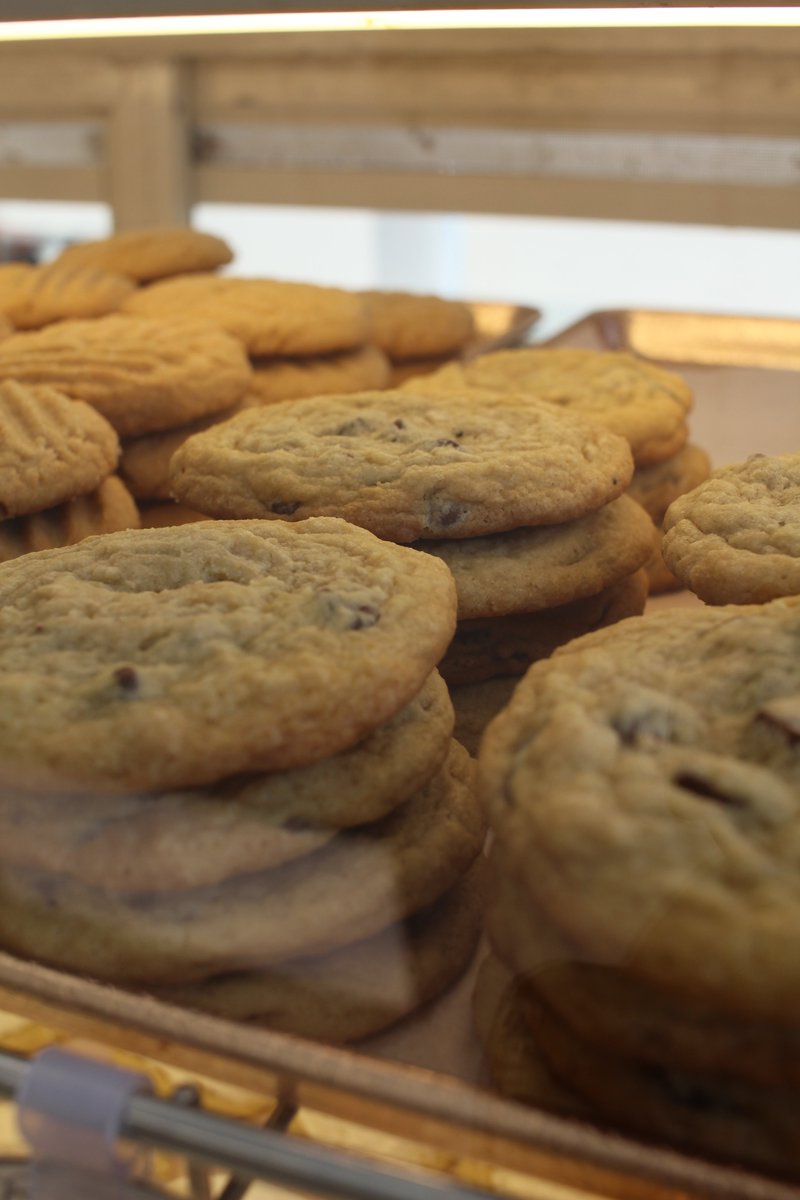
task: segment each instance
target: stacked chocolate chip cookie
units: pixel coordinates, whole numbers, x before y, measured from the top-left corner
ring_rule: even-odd
[[[476,1015],[496,1084],[519,1099],[570,1112],[710,1156],[795,1176],[800,1172],[796,1125],[800,1099],[800,976],[794,951],[798,918],[798,780],[800,604],[793,598],[752,606],[681,610],[648,616],[581,638],[530,670],[505,711],[490,725],[481,748],[478,789],[495,835],[489,930],[493,953],[504,965],[484,968],[476,999]]]
[[[479,931],[482,881],[479,860],[486,828],[474,795],[471,758],[452,738],[453,710],[435,666],[453,631],[455,604],[453,581],[442,564],[334,519],[300,522],[216,522],[107,535],[64,550],[27,556],[0,569],[4,622],[0,637],[3,787],[0,796],[0,941],[6,949],[100,979],[150,990],[181,1003],[313,1036],[349,1041],[389,1024],[445,988],[468,963]]]
[[[251,410],[186,441],[170,461],[173,492],[182,503],[217,517],[257,517],[294,521],[310,514],[339,515],[390,540],[412,544],[445,562],[455,576],[459,599],[459,632],[441,667],[452,685],[523,672],[529,663],[581,631],[642,611],[647,587],[635,574],[652,550],[652,528],[641,508],[621,495],[632,476],[631,454],[625,439],[571,414],[521,396],[436,394],[405,389],[298,401],[267,409]]]
[[[645,508],[659,532],[669,503],[707,478],[711,466],[705,451],[689,443],[688,415],[692,404],[691,392],[681,376],[622,352],[604,352],[571,348],[525,348],[485,354],[465,364],[450,364],[430,377],[426,384],[438,390],[486,389],[497,393],[528,392],[542,400],[576,412],[627,438],[636,464],[629,494]],[[653,552],[647,566],[650,594],[671,590],[681,585],[665,566],[660,551],[660,537],[656,537]]]
[[[113,474],[120,453],[117,435],[107,420],[87,404],[75,402],[61,392],[47,385],[28,385],[9,380],[0,384],[0,562],[9,560],[31,551],[74,543],[91,534],[136,527],[139,521],[136,505],[120,480]]]

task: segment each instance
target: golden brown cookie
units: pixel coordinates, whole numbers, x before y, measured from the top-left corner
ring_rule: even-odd
[[[563,524],[517,528],[507,532],[470,539],[429,540],[419,543],[419,548],[442,559],[453,574],[457,586],[459,621],[540,611],[595,595],[637,571],[653,552],[654,534],[651,521],[638,505],[624,495],[599,509],[574,521]]]
[[[60,391],[45,385],[27,385],[11,380],[0,382],[0,519],[22,516],[57,505],[93,490],[115,469],[119,455],[119,442],[111,425],[89,405],[76,402]]]
[[[18,333],[0,342],[0,380],[14,379],[27,384],[48,384],[95,407],[122,436],[129,437],[182,425],[200,417],[229,409],[242,397],[250,381],[251,369],[240,343],[212,325],[181,320],[137,321],[119,314],[96,319],[63,321],[34,332]]]
[[[627,493],[644,508],[656,525],[660,525],[668,507],[680,496],[696,487],[708,477],[711,471],[710,457],[702,448],[689,443],[674,456],[651,466],[637,467]]]
[[[689,438],[686,417],[692,405],[692,392],[679,375],[622,352],[601,352],[579,349],[523,348],[484,354],[467,363],[450,365],[425,380],[426,389],[462,392],[464,388],[527,394],[560,408],[575,412],[628,439],[637,467],[658,462],[676,455]]]
[[[662,551],[666,565],[684,585],[709,604],[749,604],[800,594],[800,452],[775,456],[753,455],[745,461],[716,470],[709,479],[675,501],[665,515]]]
[[[0,726],[0,761],[19,780],[48,773],[63,791],[86,783],[114,790],[160,790],[210,783],[242,771],[283,769],[329,756],[348,747],[397,713],[419,690],[452,636],[455,614],[455,589],[447,568],[429,556],[387,543],[342,521],[323,519],[292,525],[282,522],[207,522],[102,535],[69,548],[32,555],[0,567],[0,702],[8,717]]]
[[[213,322],[241,341],[251,356],[307,357],[349,350],[363,345],[368,339],[364,302],[356,295],[341,289],[275,280],[227,277],[205,274],[164,281],[134,294],[122,308],[129,314],[156,319],[183,317]]]
[[[97,317],[114,312],[134,290],[134,283],[127,276],[89,266],[52,264],[35,268],[20,278],[15,288],[0,291],[0,310],[18,330],[37,329],[56,321]]]
[[[433,904],[368,938],[317,957],[290,959],[268,970],[238,973],[206,980],[183,988],[167,989],[158,994],[163,1000],[230,1019],[244,1020],[276,1030],[335,1043],[362,1039],[388,1027],[438,996],[460,976],[472,958],[480,933],[483,908],[485,865],[481,858],[460,881]]]
[[[232,777],[199,789],[119,795],[86,789],[72,795],[5,787],[0,811],[0,859],[10,864],[70,875],[91,886],[140,894],[175,892],[219,883],[229,878],[274,867],[310,853],[327,843],[341,829],[381,820],[426,784],[441,766],[449,749],[454,716],[445,684],[435,671],[415,698],[395,715],[352,747],[319,762],[285,771]]]
[[[255,359],[252,364],[254,371],[248,399],[248,404],[269,404],[291,399],[330,394],[345,394],[359,391],[380,389],[388,385],[390,370],[389,360],[377,347],[370,345],[324,357],[287,359]]]
[[[233,256],[229,246],[220,238],[186,227],[177,226],[127,231],[115,234],[103,239],[75,244],[66,248],[56,261],[59,266],[89,266],[119,273],[142,283],[188,272],[209,271],[228,263]]]
[[[0,942],[10,950],[105,979],[156,985],[181,984],[236,970],[253,970],[293,957],[324,953],[367,937],[434,902],[459,880],[481,852],[486,830],[473,793],[473,759],[454,741],[445,765],[424,788],[382,821],[341,834],[316,853],[267,871],[238,876],[216,886],[165,895],[129,894],[90,888],[71,877],[0,865]]]
[[[6,562],[32,552],[73,545],[90,536],[138,528],[140,524],[138,509],[132,497],[118,477],[109,475],[94,491],[57,506],[26,516],[0,521],[0,562]]]
[[[171,491],[169,483],[169,467],[173,454],[189,437],[233,416],[247,406],[247,396],[229,408],[180,426],[128,439],[122,443],[119,470],[131,492],[139,500],[171,500]]]
[[[440,665],[441,672],[449,685],[472,684],[506,675],[522,676],[533,663],[546,658],[566,643],[591,631],[606,627],[643,612],[648,592],[647,574],[640,570],[598,593],[560,606],[531,613],[520,613],[458,622],[456,633]]]
[[[391,291],[372,291],[365,294],[369,319],[369,338],[393,361],[455,354],[468,343],[474,332],[473,314],[465,303],[428,295]]]
[[[300,520],[311,514],[335,514],[391,540],[406,542],[422,538],[471,537],[518,527],[565,522],[601,507],[624,491],[632,473],[630,450],[625,440],[548,405],[522,398],[432,396],[402,390],[299,400],[244,412],[186,441],[171,459],[170,474],[174,496],[183,503],[215,516]]]

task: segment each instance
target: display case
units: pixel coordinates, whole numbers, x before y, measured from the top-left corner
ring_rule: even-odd
[[[800,239],[800,17],[796,8],[649,6],[452,9],[282,6],[269,14],[240,5],[240,24],[227,12],[186,13],[162,3],[156,17],[189,15],[196,25],[79,28],[75,10],[0,13],[0,200],[94,201],[108,205],[115,232],[190,224],[200,204],[345,208],[391,213],[481,214],[791,232]],[[143,1074],[156,1098],[128,1097],[113,1133],[150,1153],[133,1171],[134,1183],[201,1200],[279,1195],[284,1188],[310,1195],[500,1195],[566,1200],[570,1197],[734,1197],[779,1200],[796,1194],[796,1164],[763,1171],[731,1148],[722,1156],[587,1114],[504,1098],[492,1087],[471,1009],[481,949],[448,993],[393,1027],[345,1047],[268,1028],[270,1020],[209,1015],[138,986],[110,985],[80,973],[30,960],[14,945],[0,955],[0,1158],[26,1159],[30,1148],[14,1127],[12,1105],[41,1049],[57,1044]],[[560,324],[547,320],[550,300],[532,277],[529,296],[468,296],[474,333],[458,359],[466,364],[489,351],[524,346],[619,352],[688,380],[695,396],[691,433],[716,466],[796,450],[800,437],[800,282],[782,279],[780,312],[709,313],[699,279],[697,308],[619,306],[613,296]],[[647,603],[652,611],[701,607],[695,595],[671,592]],[[716,1101],[693,1092],[684,1109],[703,1122]],[[13,905],[14,886],[0,880],[0,905]],[[117,16],[105,5],[85,11],[86,20]],[[85,1085],[75,1067],[76,1110]],[[688,241],[684,269],[692,273],[692,241]],[[383,987],[380,974],[369,981],[376,997]],[[66,18],[57,30],[45,18]]]

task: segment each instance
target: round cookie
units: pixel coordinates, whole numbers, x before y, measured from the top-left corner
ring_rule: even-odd
[[[545,658],[574,638],[642,613],[646,603],[648,584],[646,572],[639,571],[597,594],[552,609],[458,622],[456,633],[439,667],[449,685],[477,683],[504,675],[522,676],[533,663]]]
[[[26,515],[57,505],[94,490],[109,476],[116,466],[119,455],[119,442],[111,425],[89,405],[75,402],[61,392],[43,384],[30,386],[13,380],[0,381],[0,518],[5,519]]]
[[[91,536],[139,528],[140,522],[138,510],[134,500],[118,477],[109,475],[94,492],[37,513],[0,522],[0,564],[30,553],[73,545]]]
[[[798,877],[798,695],[800,691],[800,602],[785,600],[744,608],[671,610],[622,623],[576,640],[530,670],[501,715],[488,727],[481,748],[480,795],[516,875],[537,905],[589,958],[621,968],[679,998],[688,997],[734,1019],[796,1024],[800,969],[793,951],[800,901]]]
[[[485,862],[480,858],[462,879],[433,904],[368,939],[348,945],[318,957],[287,960],[271,969],[223,976],[159,993],[162,1000],[238,1021],[246,1020],[282,1032],[336,1043],[365,1038],[387,1028],[442,993],[463,973],[473,956],[480,934],[484,892]]]
[[[689,437],[685,418],[692,405],[691,391],[679,375],[622,352],[601,352],[579,349],[521,348],[484,354],[465,364],[451,364],[424,381],[426,389],[463,392],[464,387],[506,393],[525,393],[594,421],[629,440],[636,466],[648,465],[674,456]]]
[[[527,399],[432,397],[399,390],[300,400],[245,412],[189,440],[174,454],[169,471],[174,495],[179,501],[215,516],[298,520],[310,515],[337,515],[391,540],[404,542],[439,537],[470,537],[526,525],[550,524],[575,519],[615,498],[626,487],[633,469],[626,441],[548,406]]]
[[[532,1033],[525,1022],[522,1009],[524,998],[510,973],[491,953],[483,960],[478,971],[472,998],[472,1012],[474,1024],[482,1045],[485,1062],[493,1083],[502,1094],[511,1099],[566,1116],[588,1117],[587,1107],[578,1097],[555,1079],[537,1050]]]
[[[171,321],[136,321],[117,314],[92,320],[60,322],[34,332],[17,333],[0,342],[0,380],[14,379],[26,384],[49,384],[72,398],[82,400],[98,410],[122,436],[129,437],[181,425],[201,416],[231,408],[247,389],[252,371],[239,343],[212,325],[175,319]]]
[[[67,247],[55,262],[59,266],[89,266],[119,273],[142,283],[168,276],[198,271],[210,271],[231,261],[233,256],[229,246],[220,238],[186,227],[176,226],[127,231],[115,234],[103,239],[75,244]]]
[[[665,517],[662,551],[666,565],[683,584],[708,604],[750,604],[800,594],[800,452],[777,456],[753,455],[743,463],[720,468],[704,483],[672,503]]]
[[[309,853],[328,842],[339,829],[381,820],[418,790],[438,771],[448,752],[453,723],[452,707],[442,678],[434,673],[418,695],[395,716],[349,749],[317,763],[267,775],[239,776],[200,789],[123,796],[83,793],[74,796],[48,795],[6,787],[0,812],[0,860],[10,864],[72,875],[88,886],[143,893],[172,892],[215,884],[237,875],[265,870]]]
[[[255,359],[252,364],[254,370],[248,401],[249,405],[269,404],[291,399],[330,394],[340,394],[384,388],[389,383],[390,365],[384,353],[375,346],[369,345],[325,357],[286,359]]]
[[[14,291],[0,293],[0,311],[20,330],[36,329],[59,320],[99,317],[115,311],[134,290],[135,284],[126,276],[89,266],[67,266],[55,264],[35,268],[20,279]]]
[[[725,1021],[714,1011],[685,999],[679,1002],[612,965],[584,960],[580,948],[567,940],[547,918],[519,899],[525,892],[512,875],[501,844],[495,839],[492,849],[491,901],[486,928],[495,952],[524,986],[532,987],[576,1037],[622,1057],[658,1067],[673,1066],[702,1074],[747,1081],[763,1086],[796,1088],[800,1079],[800,1026],[791,1029],[765,1024]]]
[[[444,565],[425,555],[386,543],[343,522],[325,518],[292,525],[280,522],[207,522],[105,535],[66,549],[31,555],[0,567],[0,702],[8,716],[0,731],[0,754],[8,783],[36,777],[38,786],[64,791],[88,784],[122,790],[160,790],[210,783],[241,771],[276,770],[311,762],[341,751],[393,716],[418,692],[453,634],[455,607],[454,585]]]
[[[135,293],[123,306],[123,311],[138,317],[173,320],[176,315],[215,323],[241,341],[251,356],[306,357],[350,350],[363,345],[368,339],[364,303],[356,294],[339,289],[277,280],[227,277],[203,274],[164,281]]]
[[[517,996],[523,1020],[532,1031],[534,1043],[558,1081],[577,1094],[605,1121],[614,1123],[652,1139],[663,1140],[722,1160],[774,1171],[796,1173],[800,1163],[796,1132],[800,1106],[790,1093],[689,1073],[667,1066],[660,1069],[619,1059],[576,1038],[530,990]]]
[[[473,761],[463,748],[453,741],[446,764],[424,788],[383,821],[341,834],[315,853],[272,870],[240,876],[212,887],[167,894],[118,893],[90,888],[74,878],[0,864],[0,942],[10,950],[106,980],[154,985],[181,984],[231,971],[260,968],[289,958],[320,954],[367,937],[435,901],[462,876],[481,851],[486,829],[473,794]]]
[[[517,528],[504,533],[471,539],[432,540],[419,543],[419,548],[442,559],[453,574],[458,592],[458,621],[536,612],[594,595],[637,571],[652,553],[654,537],[652,523],[640,506],[623,495],[594,512],[566,524]]]
[[[369,323],[369,340],[373,342],[392,360],[403,360],[455,354],[468,344],[474,333],[474,319],[471,311],[465,303],[428,295],[387,291],[371,291],[365,293]]]
[[[660,524],[669,505],[685,493],[692,490],[707,479],[711,471],[709,455],[701,448],[692,444],[688,444],[675,455],[663,461],[649,466],[637,467],[628,490],[628,495],[643,507],[656,525]]]

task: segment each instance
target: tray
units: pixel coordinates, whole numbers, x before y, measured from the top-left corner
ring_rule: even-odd
[[[541,316],[540,310],[536,308],[497,302],[476,302],[467,302],[475,323],[475,335],[463,353],[462,357],[470,358],[490,351],[516,347],[525,344]]]

